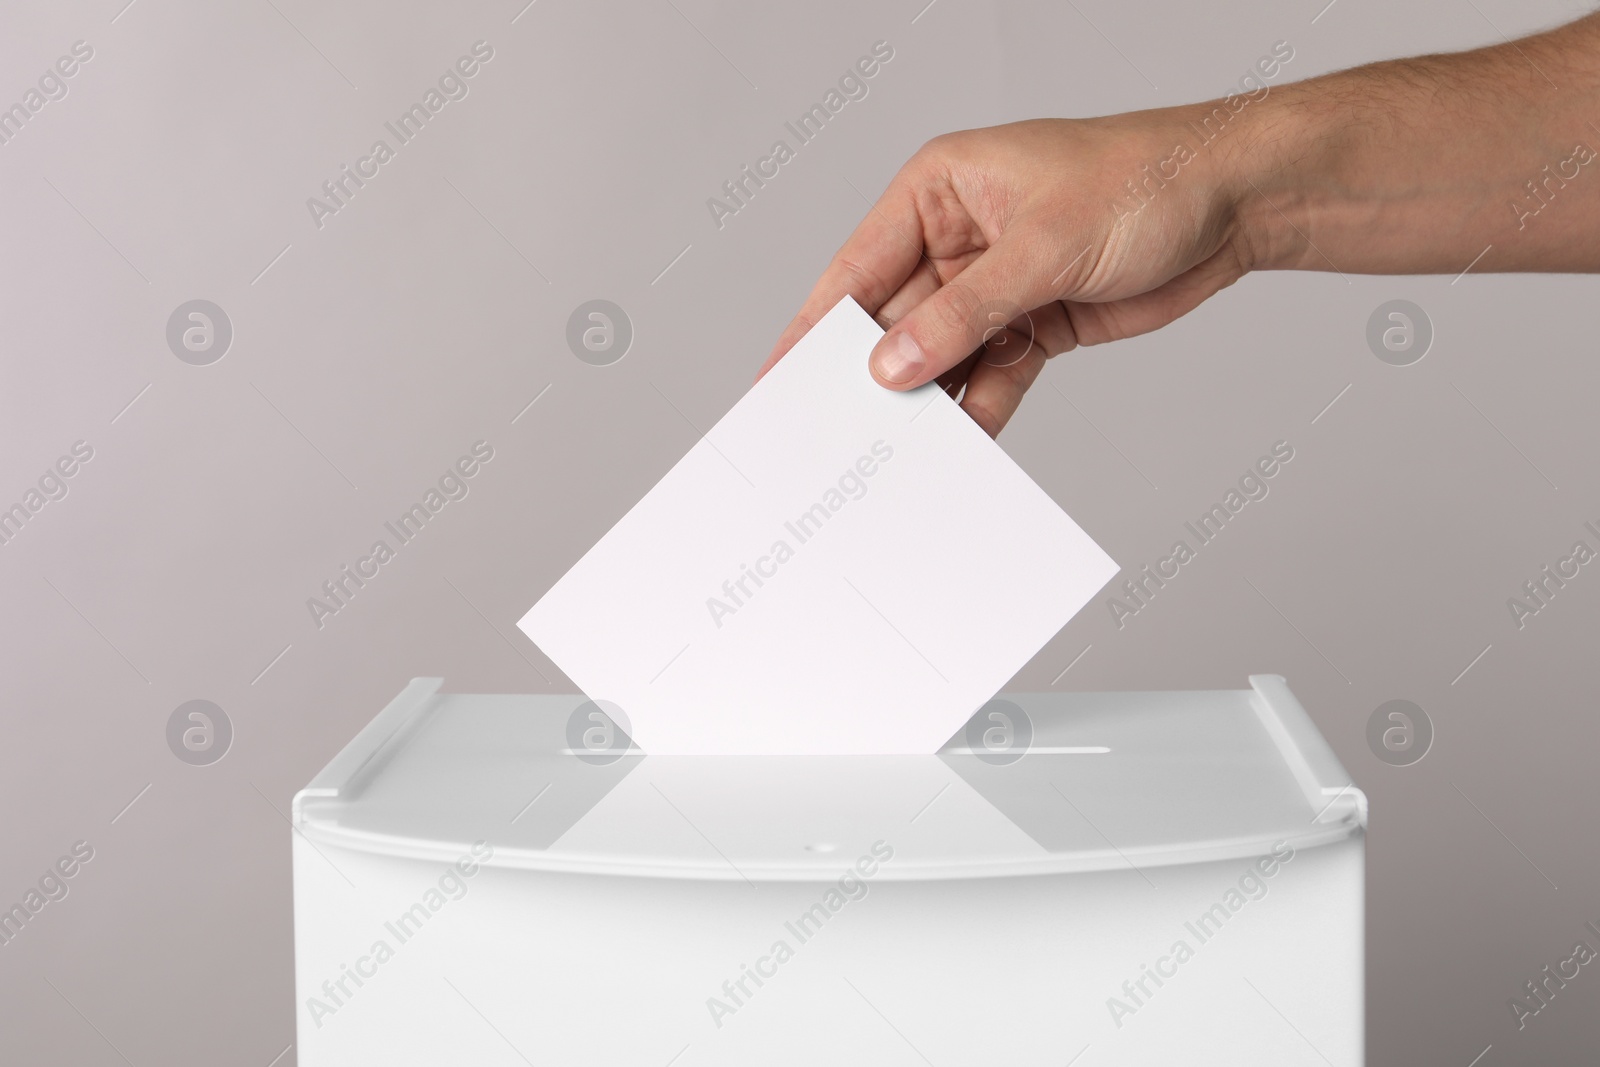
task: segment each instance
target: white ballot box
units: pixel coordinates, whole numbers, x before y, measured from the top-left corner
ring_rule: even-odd
[[[293,838],[298,1054],[302,1067],[565,1064],[587,1067],[1040,1065],[1361,1065],[1363,1058],[1363,841],[1367,804],[1281,677],[1252,676],[1249,690],[1000,696],[937,754],[888,756],[647,756],[632,745],[605,708],[577,696],[440,694],[440,679],[414,680],[293,801]]]

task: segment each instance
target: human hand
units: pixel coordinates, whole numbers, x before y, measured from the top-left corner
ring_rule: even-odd
[[[869,359],[873,378],[890,389],[907,390],[936,379],[992,437],[1006,424],[1048,358],[1077,347],[1130,337],[1159,328],[1184,314],[1250,270],[1249,248],[1238,218],[1233,162],[1244,141],[1235,137],[1176,158],[1174,148],[1196,139],[1177,111],[1153,111],[1091,120],[1038,120],[951,134],[931,140],[905,165],[832,261],[761,370],[762,375],[847,293],[888,329]]]

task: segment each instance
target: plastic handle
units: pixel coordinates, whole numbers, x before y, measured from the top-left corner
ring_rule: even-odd
[[[1354,812],[1364,828],[1367,821],[1367,801],[1281,675],[1250,675],[1249,681],[1258,699],[1254,702],[1259,717],[1268,734],[1277,746],[1315,814],[1312,823],[1339,822]]]
[[[377,757],[417,719],[443,684],[443,678],[426,677],[414,679],[333,758],[292,801],[292,819],[298,826],[302,821],[302,805],[306,799],[333,799],[354,795],[382,763]]]

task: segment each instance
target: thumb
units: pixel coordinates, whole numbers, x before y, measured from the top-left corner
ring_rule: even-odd
[[[901,317],[877,343],[869,359],[870,372],[881,385],[898,390],[908,390],[932,380],[960,364],[998,330],[1024,314],[1026,310],[1050,301],[1044,286],[1027,280],[1030,275],[1019,252],[1002,241],[982,254],[948,282]]]

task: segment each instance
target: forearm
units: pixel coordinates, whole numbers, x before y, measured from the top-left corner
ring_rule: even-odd
[[[1376,64],[1273,89],[1230,147],[1223,173],[1252,269],[1336,270],[1347,273],[1456,273],[1477,261],[1474,270],[1600,271],[1600,18],[1598,14],[1545,34],[1468,53],[1428,56]]]

